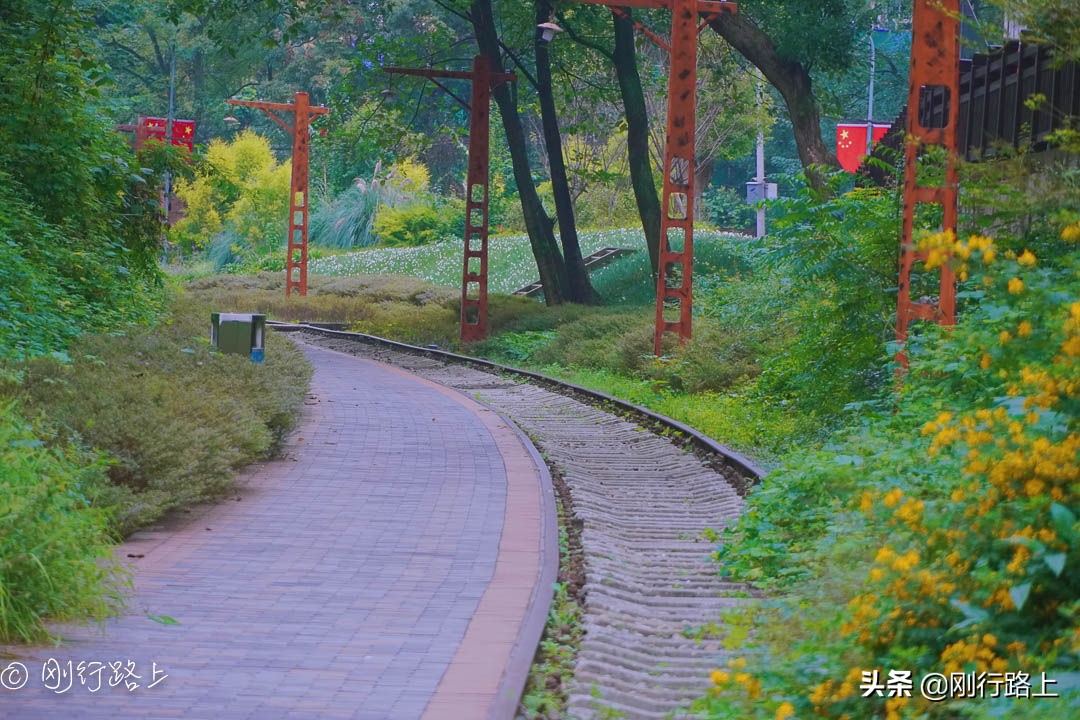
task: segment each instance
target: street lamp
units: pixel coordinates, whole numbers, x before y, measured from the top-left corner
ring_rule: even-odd
[[[549,21],[538,25],[537,27],[541,32],[540,40],[545,43],[550,43],[557,33],[563,32],[562,28],[553,22]]]
[[[866,136],[866,153],[869,157],[873,148],[874,118],[874,92],[876,68],[876,49],[874,33],[879,32],[884,33],[889,32],[888,28],[872,25],[869,36],[870,56],[870,67],[868,95],[867,125]]]

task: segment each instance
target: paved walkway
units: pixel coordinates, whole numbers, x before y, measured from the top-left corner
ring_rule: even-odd
[[[67,642],[60,648],[9,648],[0,657],[0,685],[17,685],[20,663],[30,676],[19,690],[0,689],[0,718],[175,718],[225,720],[252,718],[356,718],[366,720],[476,720],[511,716],[546,615],[557,559],[554,511],[546,471],[532,447],[496,414],[458,393],[381,364],[305,345],[316,371],[301,428],[291,437],[285,458],[246,472],[237,497],[195,515],[177,527],[140,533],[120,550],[134,565],[135,594],[125,615],[97,628],[66,628]]]

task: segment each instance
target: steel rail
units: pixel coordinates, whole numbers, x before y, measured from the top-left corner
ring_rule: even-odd
[[[761,480],[767,473],[749,459],[688,425],[646,408],[607,394],[532,371],[507,366],[488,360],[454,353],[441,349],[417,346],[362,333],[335,330],[304,324],[277,322],[267,322],[267,326],[282,332],[302,332],[331,337],[354,340],[360,343],[486,370],[496,374],[522,377],[534,383],[565,394],[584,397],[592,404],[603,409],[614,407],[626,414],[645,418],[648,422],[643,424],[663,427],[677,432],[687,438],[695,449],[710,456],[717,456],[738,473],[743,483],[735,488],[740,495],[745,495],[750,486]]]

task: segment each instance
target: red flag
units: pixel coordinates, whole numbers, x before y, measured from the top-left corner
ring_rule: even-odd
[[[195,127],[195,121],[175,119],[172,124],[172,133],[171,144],[193,150],[193,143]],[[167,118],[148,117],[143,119],[147,138],[164,140],[168,123]]]
[[[866,156],[866,140],[867,124],[838,124],[836,137],[837,156],[842,168],[848,172],[856,172]],[[872,144],[876,145],[889,131],[891,125],[874,123],[872,127]]]
[[[866,124],[838,124],[836,138],[837,158],[842,168],[848,172],[855,172],[861,163],[862,159],[866,154]]]
[[[195,125],[194,121],[188,120],[174,120],[173,125],[173,139],[188,142],[193,141]]]

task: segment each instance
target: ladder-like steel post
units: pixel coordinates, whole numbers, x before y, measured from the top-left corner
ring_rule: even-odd
[[[489,334],[488,293],[489,188],[490,179],[490,105],[492,89],[503,83],[517,81],[513,73],[493,71],[490,61],[484,55],[475,55],[471,72],[392,67],[383,68],[387,73],[423,77],[432,81],[469,111],[470,119],[465,215],[464,243],[460,319],[460,339],[467,343],[485,339]],[[470,101],[466,102],[441,83],[440,79],[470,80],[471,84]]]
[[[903,207],[896,338],[901,343],[906,342],[910,323],[916,319],[929,320],[948,326],[955,324],[956,302],[955,276],[948,264],[941,265],[938,295],[935,300],[913,300],[911,296],[912,273],[917,263],[925,262],[928,254],[918,250],[915,235],[919,204],[940,205],[942,218],[941,231],[955,234],[957,225],[958,172],[957,168],[959,100],[959,0],[914,0],[911,59],[906,136]],[[926,184],[919,178],[921,152],[932,147],[941,147],[945,154],[944,181],[938,184]],[[941,113],[931,112],[931,100],[944,103]],[[897,359],[906,367],[907,356],[902,349]]]
[[[576,0],[585,3],[607,6],[617,13],[623,8],[664,8],[672,11],[672,27],[670,41],[666,43],[652,32],[645,31],[648,36],[669,52],[670,56],[665,151],[661,213],[661,225],[656,294],[655,355],[661,355],[663,337],[666,332],[677,333],[681,344],[690,339],[692,334],[692,298],[696,107],[698,34],[707,26],[707,22],[699,24],[699,16],[714,17],[718,14],[737,11],[737,3],[712,0]]]
[[[289,213],[287,228],[286,297],[290,296],[294,290],[301,296],[307,296],[308,277],[308,235],[310,204],[309,189],[309,148],[311,116],[329,114],[329,108],[311,105],[307,92],[296,92],[294,103],[275,103],[260,101],[227,100],[227,104],[256,108],[261,110],[293,137]],[[279,116],[278,112],[291,113],[294,121],[291,125]]]

